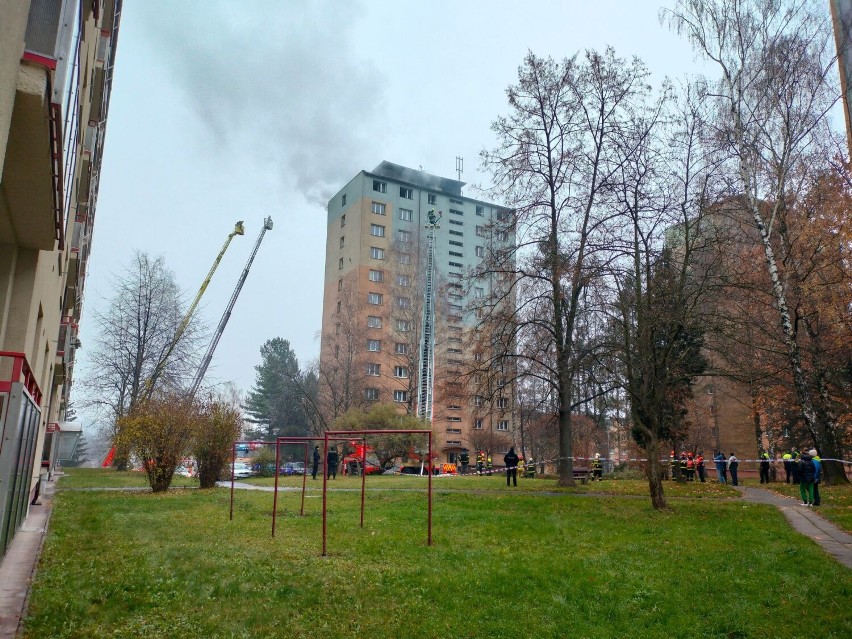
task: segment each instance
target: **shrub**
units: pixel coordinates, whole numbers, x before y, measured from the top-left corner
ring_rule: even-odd
[[[239,438],[242,421],[239,411],[233,406],[225,402],[209,400],[203,408],[196,431],[193,438],[192,451],[198,465],[198,475],[201,488],[213,488],[217,480],[226,472],[226,468],[231,458],[233,442]]]

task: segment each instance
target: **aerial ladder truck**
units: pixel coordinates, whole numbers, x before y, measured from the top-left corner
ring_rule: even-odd
[[[430,209],[427,215],[428,222],[425,226],[428,240],[426,275],[420,348],[420,372],[418,392],[418,417],[431,423],[433,408],[435,338],[434,334],[435,324],[434,271],[434,245],[435,231],[440,228],[438,223],[441,218],[441,212],[435,213],[435,209]]]

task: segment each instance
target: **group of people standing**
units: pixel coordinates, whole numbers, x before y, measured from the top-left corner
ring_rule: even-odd
[[[700,482],[704,483],[706,481],[705,470],[705,463],[702,453],[681,452],[679,461],[675,456],[675,451],[671,451],[670,461],[672,472],[672,479],[675,475],[674,471],[676,466],[679,467],[681,475],[688,481],[695,481],[696,474]]]
[[[726,459],[725,454],[720,451],[716,451],[714,455],[714,461],[716,466],[718,482],[723,484],[728,483],[728,473],[730,473],[731,480],[730,483],[735,486],[739,485],[738,476],[738,472],[739,460],[732,451]]]

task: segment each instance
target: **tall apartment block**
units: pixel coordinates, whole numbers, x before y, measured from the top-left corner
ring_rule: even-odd
[[[63,436],[62,427],[71,386],[87,264],[94,219],[122,0],[6,0],[0,4],[0,557],[6,552],[39,488],[40,477],[50,472],[65,443],[77,441]]]
[[[514,435],[512,383],[489,387],[473,370],[482,360],[482,306],[493,296],[494,278],[472,276],[496,249],[515,243],[509,211],[504,207],[462,196],[462,181],[440,177],[384,161],[372,171],[361,171],[329,201],[320,368],[320,398],[327,421],[349,408],[366,406],[373,402],[394,402],[400,411],[430,418],[438,461],[454,463],[462,449],[503,451]],[[435,304],[430,311],[426,289],[430,290]]]
[[[850,157],[852,157],[852,0],[831,0],[831,8],[836,42],[845,120]]]

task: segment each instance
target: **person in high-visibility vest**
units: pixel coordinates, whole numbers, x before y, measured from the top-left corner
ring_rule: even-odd
[[[486,470],[488,474],[492,474],[491,473],[493,466],[492,459],[490,453],[487,455],[486,462]]]
[[[696,458],[696,469],[697,469],[700,482],[705,483],[705,464],[703,454],[699,452],[698,456]]]
[[[770,465],[768,452],[763,451],[760,456],[759,470],[760,484],[769,483],[769,471]]]
[[[791,483],[792,465],[792,454],[789,452],[783,454],[782,459],[786,477],[785,482],[787,484]]]
[[[821,500],[819,490],[819,484],[821,480],[822,470],[821,459],[817,453],[816,449],[812,449],[807,452],[811,455],[815,468],[814,495],[813,506],[820,506]]]
[[[687,471],[687,460],[686,453],[682,452],[680,456],[680,460],[679,464],[681,477],[685,480],[688,478]]]
[[[670,453],[670,480],[674,480],[676,476],[675,470],[678,462],[673,449]]]
[[[526,461],[525,470],[525,476],[529,478],[534,478],[536,473],[535,462],[531,457]]]
[[[592,461],[592,465],[593,473],[592,482],[596,479],[602,482],[602,464],[599,453],[595,453],[594,459]]]
[[[477,454],[477,472],[479,475],[483,475],[485,460],[485,456],[484,452],[480,450]]]
[[[525,476],[525,465],[524,458],[520,456],[518,463],[518,474],[521,478]]]
[[[689,452],[687,456],[687,470],[686,477],[687,481],[694,481],[695,469],[694,459],[692,452]]]

